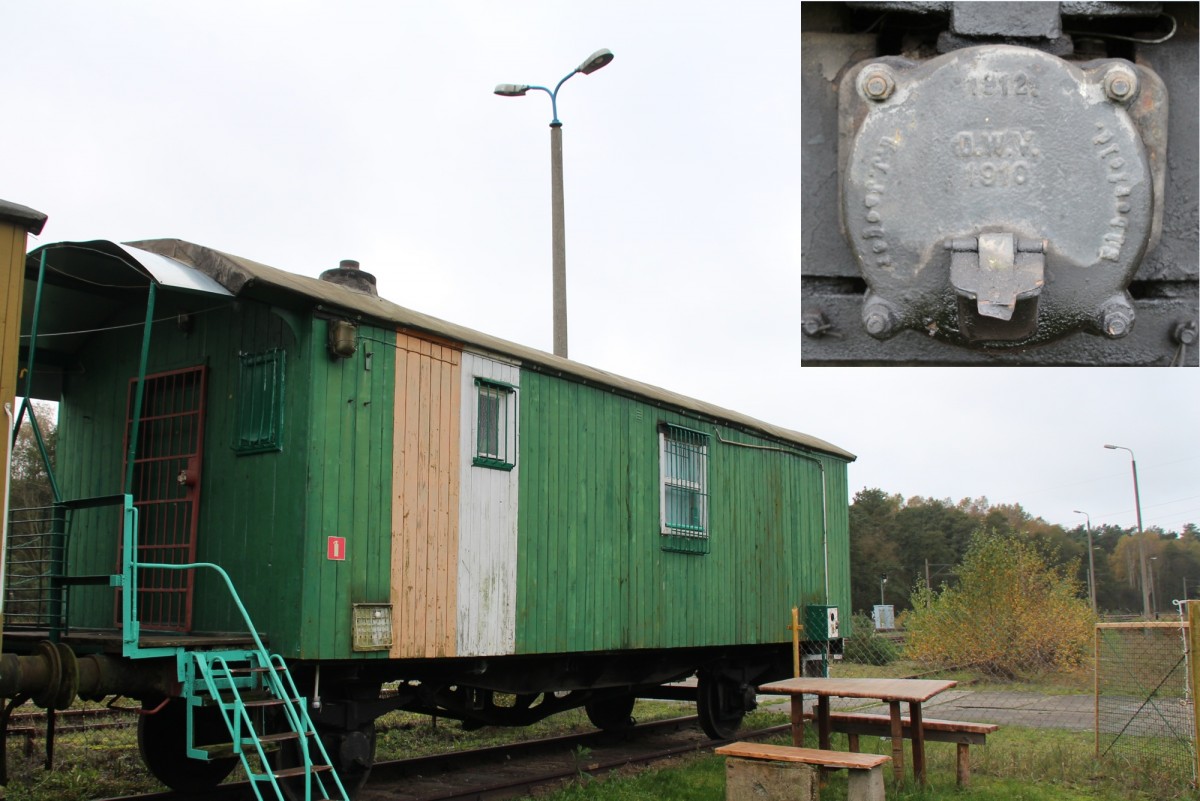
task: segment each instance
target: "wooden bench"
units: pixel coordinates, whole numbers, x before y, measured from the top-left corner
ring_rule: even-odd
[[[959,786],[967,786],[970,776],[969,746],[986,744],[986,736],[998,730],[998,725],[924,718],[922,722],[925,740],[957,743],[957,782]],[[850,751],[857,752],[859,748],[859,735],[891,737],[890,720],[889,715],[844,713],[831,713],[830,718],[832,730],[848,734]],[[903,738],[911,739],[911,718],[902,717]]]
[[[716,748],[716,753],[731,758],[727,762],[726,801],[739,801],[743,799],[768,797],[816,799],[818,783],[813,780],[813,771],[806,772],[806,785],[789,788],[773,796],[769,791],[764,794],[761,787],[755,787],[752,792],[743,792],[739,787],[739,762],[763,761],[849,770],[848,801],[881,801],[885,798],[882,765],[891,760],[891,756],[834,751],[741,741]]]

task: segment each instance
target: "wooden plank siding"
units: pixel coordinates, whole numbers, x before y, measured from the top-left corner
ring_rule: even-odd
[[[331,358],[326,349],[328,321],[312,318],[312,377],[308,385],[295,389],[310,396],[308,413],[311,436],[305,446],[308,467],[302,502],[308,536],[303,538],[303,566],[292,593],[301,592],[300,649],[296,656],[307,658],[386,658],[386,651],[353,653],[352,608],[355,603],[387,603],[390,599],[392,464],[395,384],[394,331],[360,324],[356,352],[348,358]],[[330,536],[345,537],[345,560],[328,559],[327,543]],[[302,501],[292,494],[291,503]]]
[[[148,373],[206,364],[209,369],[202,499],[197,537],[197,558],[225,566],[259,629],[272,631],[272,645],[286,652],[296,647],[299,625],[294,609],[278,603],[281,592],[299,592],[304,506],[295,502],[295,487],[304,485],[303,443],[307,436],[303,414],[296,414],[296,398],[286,406],[283,452],[239,457],[232,451],[240,350],[285,348],[289,381],[303,387],[308,381],[303,347],[287,324],[267,307],[250,303],[237,310],[211,298],[184,297],[165,292],[159,295]],[[141,329],[136,327],[95,334],[78,354],[81,369],[66,373],[60,413],[58,472],[66,498],[82,498],[119,493],[122,489],[123,436],[129,379],[137,374]],[[76,512],[69,541],[69,569],[72,574],[104,573],[116,570],[120,517],[116,509],[101,509]],[[197,572],[193,628],[197,631],[239,631],[244,629],[224,586],[215,575]],[[113,626],[113,589],[105,587],[75,587],[70,594],[71,625],[107,628]],[[135,323],[145,314],[133,304],[110,324]],[[186,310],[193,314],[191,330],[181,330],[173,316]]]
[[[458,552],[460,383],[461,353],[457,348],[400,332],[396,336],[393,490],[391,529],[391,566],[394,640],[390,654],[394,658],[453,656],[456,650]]]
[[[482,377],[514,386],[510,401],[509,415],[518,413],[520,405],[520,371],[517,366],[475,354],[464,353],[461,375],[462,408],[459,441],[461,488],[457,564],[457,656],[512,654],[515,647],[518,482],[521,466],[521,458],[510,471],[472,464],[478,452],[478,392],[475,380]],[[520,433],[517,429],[517,445],[519,449]]]
[[[599,388],[523,370],[520,415],[523,467],[520,475],[517,626],[517,653],[538,653],[672,647],[787,641],[791,606],[825,601],[821,544],[821,475],[816,463],[780,448],[778,443],[717,426]],[[661,420],[709,434],[708,457],[710,553],[701,556],[664,551],[659,519],[658,424]],[[846,565],[848,558],[845,461],[816,454],[829,473],[830,566]],[[848,571],[836,566],[830,578],[832,600],[848,612]],[[756,446],[749,448],[720,442],[717,437]]]

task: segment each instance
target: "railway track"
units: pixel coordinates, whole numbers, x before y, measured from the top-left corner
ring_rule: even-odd
[[[725,742],[710,740],[700,729],[695,715],[639,724],[628,732],[619,734],[597,731],[533,740],[480,749],[379,762],[374,767],[368,784],[358,795],[359,801],[474,801],[517,797],[528,793],[535,787],[563,782],[585,775],[603,774],[629,766],[644,765],[675,756],[707,750]],[[254,797],[247,782],[223,784],[208,797],[238,801]],[[185,798],[173,791],[111,798],[102,801],[152,801]],[[787,725],[739,733],[739,739],[753,739],[787,731]]]

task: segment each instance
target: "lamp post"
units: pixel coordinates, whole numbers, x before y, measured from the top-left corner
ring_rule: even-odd
[[[1115,450],[1119,449],[1129,451],[1131,458],[1131,464],[1135,494],[1135,504],[1139,537],[1139,555],[1144,617],[1149,620],[1151,616],[1150,592],[1148,570],[1142,524],[1142,518],[1135,456],[1133,451],[1127,447],[1107,444],[1103,448]]]
[[[881,606],[885,605],[884,590],[886,584],[888,580],[887,574],[880,575]]]
[[[552,105],[551,138],[552,251],[553,335],[553,354],[567,358],[567,336],[565,270],[565,223],[562,154],[562,125],[557,116],[557,93],[565,82],[577,73],[590,74],[607,65],[614,57],[610,50],[601,49],[592,54],[579,66],[560,80],[553,90],[542,86],[507,84],[498,84],[493,93],[508,97],[524,96],[530,89],[546,92],[550,97]]]
[[[1089,563],[1088,576],[1089,594],[1094,616],[1097,613],[1097,608],[1094,565],[1094,548],[1089,514],[1079,510],[1074,510],[1074,513],[1084,515],[1086,519]]]

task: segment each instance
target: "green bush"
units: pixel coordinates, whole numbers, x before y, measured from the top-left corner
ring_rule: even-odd
[[[892,640],[879,636],[874,630],[874,623],[867,615],[857,614],[852,619],[852,635],[844,640],[844,659],[849,662],[875,666],[883,666],[893,663],[899,656],[899,648]]]

